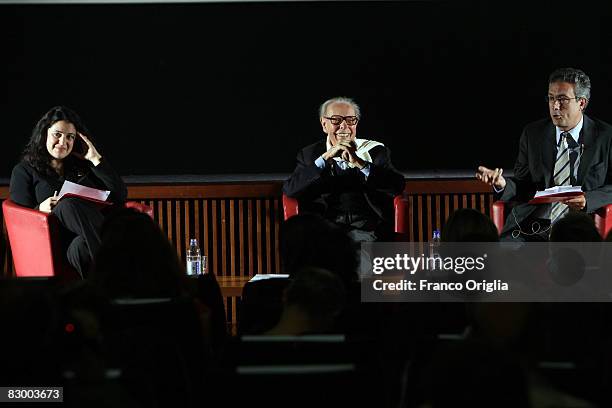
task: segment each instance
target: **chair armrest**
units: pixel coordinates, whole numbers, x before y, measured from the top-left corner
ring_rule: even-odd
[[[288,196],[283,193],[282,197],[283,209],[284,220],[286,220],[293,216],[298,214],[299,210],[299,203],[297,199]]]
[[[16,276],[55,276],[61,265],[52,254],[61,253],[59,240],[51,237],[59,235],[59,222],[54,215],[29,208],[21,206],[7,199],[3,203],[2,207],[14,263]],[[48,262],[43,260],[54,260]]]
[[[500,235],[505,223],[506,215],[506,202],[502,201],[497,201],[492,204],[491,209],[491,217],[493,222],[497,228]]]
[[[401,234],[408,234],[409,232],[410,225],[408,200],[404,194],[394,196],[394,232]]]
[[[594,214],[594,219],[595,225],[602,238],[605,239],[612,228],[612,204],[608,204],[596,210]]]

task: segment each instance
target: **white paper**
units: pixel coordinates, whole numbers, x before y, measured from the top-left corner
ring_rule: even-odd
[[[548,196],[556,194],[568,193],[577,192],[582,192],[581,186],[556,186],[545,189],[544,191],[536,191],[535,198]]]
[[[61,199],[65,194],[69,193],[94,199],[102,201],[106,201],[111,191],[105,190],[101,190],[85,186],[75,183],[66,180],[63,184],[57,199]]]
[[[249,282],[253,282],[261,280],[269,279],[284,278],[289,278],[289,274],[257,274],[251,278]]]

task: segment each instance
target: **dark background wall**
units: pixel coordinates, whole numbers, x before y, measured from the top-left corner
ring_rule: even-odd
[[[582,67],[592,78],[593,94],[588,114],[612,122],[612,101],[608,96],[612,66],[612,10],[606,5],[554,2],[509,3],[424,1],[420,2],[327,2],[92,5],[0,5],[0,121],[2,128],[0,177],[8,177],[36,121],[51,105],[66,104],[79,112],[103,151],[123,174],[195,174],[291,172],[297,149],[322,137],[317,115],[318,105],[326,98],[338,95],[353,96],[362,106],[364,115],[357,136],[380,140],[392,148],[395,165],[402,170],[435,169],[473,169],[480,163],[511,168],[523,124],[547,115],[546,94],[548,73],[558,66]]]

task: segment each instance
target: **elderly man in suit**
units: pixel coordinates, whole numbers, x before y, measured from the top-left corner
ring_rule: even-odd
[[[402,192],[404,188],[404,176],[395,170],[391,162],[389,149],[377,141],[356,138],[358,122],[361,118],[360,108],[351,98],[337,97],[328,100],[321,105],[319,113],[321,126],[326,138],[304,148],[297,154],[297,166],[290,178],[285,181],[283,188],[284,193],[291,197],[299,198],[301,211],[318,213],[346,229],[347,233],[356,241],[373,241],[390,239],[393,228],[393,216],[392,197]]]
[[[549,78],[547,100],[550,117],[527,125],[524,129],[519,144],[519,152],[515,165],[513,178],[505,178],[501,169],[490,169],[480,165],[476,174],[476,178],[493,186],[498,200],[517,202],[508,216],[501,234],[502,240],[537,241],[547,241],[551,225],[570,211],[582,211],[591,213],[612,201],[612,127],[607,123],[588,117],[584,113],[590,98],[591,81],[583,71],[572,68],[562,68],[554,71]],[[527,203],[536,193],[551,186],[580,186],[585,194],[550,204],[531,205]]]

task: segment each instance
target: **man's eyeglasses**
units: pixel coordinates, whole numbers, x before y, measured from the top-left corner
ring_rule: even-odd
[[[577,101],[582,98],[580,97],[568,98],[569,97],[561,96],[557,97],[549,96],[545,96],[546,100],[549,104],[553,105],[553,104],[558,101],[561,106],[568,105],[570,101],[575,99]]]
[[[334,115],[330,117],[324,117],[324,118],[329,120],[333,125],[339,125],[344,121],[346,121],[347,125],[351,126],[356,125],[359,119],[355,116],[348,116]]]

